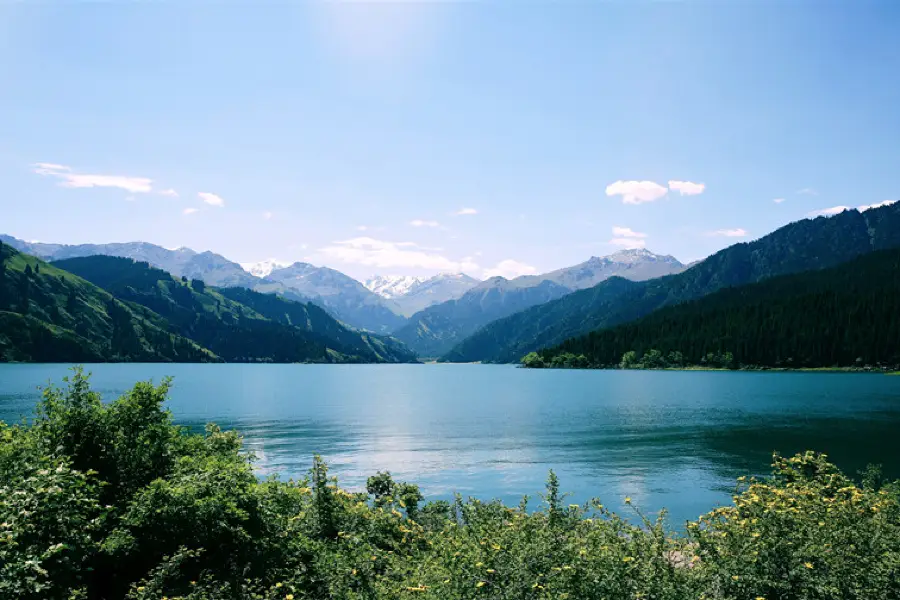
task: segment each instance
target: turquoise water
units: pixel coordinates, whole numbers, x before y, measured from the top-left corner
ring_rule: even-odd
[[[175,383],[169,406],[178,422],[199,430],[209,421],[243,432],[247,446],[259,455],[258,470],[292,477],[304,474],[315,452],[324,455],[344,486],[358,488],[377,470],[390,470],[397,479],[418,483],[429,498],[450,498],[454,492],[517,503],[523,494],[539,494],[549,469],[555,469],[572,503],[598,497],[608,506],[620,508],[625,495],[650,513],[666,507],[675,526],[729,500],[736,476],[767,471],[773,449],[789,453],[808,448],[828,452],[847,472],[855,472],[871,462],[881,462],[890,475],[900,478],[900,377],[836,373],[665,372],[613,371],[545,371],[482,365],[190,365],[90,364],[94,387],[110,400],[139,380],[174,375]],[[0,365],[0,419],[13,422],[31,411],[39,396],[36,386],[61,379],[68,371],[66,365]]]

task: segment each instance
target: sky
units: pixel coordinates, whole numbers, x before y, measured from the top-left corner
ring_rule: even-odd
[[[900,3],[808,1],[559,2],[541,1],[292,3],[190,1],[152,3],[52,1],[0,3],[0,233],[57,244],[139,241],[217,252],[235,261],[304,261],[335,268],[360,279],[376,274],[424,275],[459,270],[478,277],[541,273],[627,248],[642,247],[689,262],[735,243],[755,239],[793,220],[900,199]]]

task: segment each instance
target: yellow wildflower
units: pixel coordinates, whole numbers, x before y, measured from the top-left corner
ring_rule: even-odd
[[[625,504],[631,504],[631,498],[627,496],[624,499]]]
[[[626,556],[622,558],[622,561],[628,563],[626,562],[631,562],[635,560],[634,557],[628,556]]]
[[[809,562],[805,562],[804,565],[807,569],[813,569],[813,564]]]
[[[288,594],[285,596],[285,600],[294,600],[294,595],[292,594]]]
[[[731,578],[732,580],[737,581],[741,578],[737,575],[733,575]]]
[[[483,581],[479,581],[476,585],[477,588],[480,588],[484,586],[485,584],[485,582]]]

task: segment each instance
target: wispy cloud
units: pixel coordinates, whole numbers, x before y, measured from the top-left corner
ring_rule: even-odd
[[[273,216],[273,212],[269,211],[266,211],[262,213],[262,218],[265,220],[271,220]]]
[[[646,238],[649,236],[645,233],[635,231],[630,228],[621,226],[614,226],[612,229],[613,238],[608,243],[612,245],[619,246],[628,249],[644,248],[646,245]]]
[[[652,202],[666,195],[668,191],[666,187],[651,181],[627,181],[619,180],[607,186],[606,191],[606,196],[621,196],[623,204],[640,204],[646,202]]]
[[[132,193],[147,193],[152,191],[152,179],[140,177],[78,173],[68,166],[51,163],[35,163],[32,167],[35,174],[53,177],[60,180],[59,186],[70,188],[86,188],[101,187],[122,189]]]
[[[636,232],[629,228],[620,226],[614,226],[612,229],[612,233],[614,237],[631,238],[644,238],[648,237],[646,233]]]
[[[454,216],[461,216],[474,215],[479,214],[477,210],[473,208],[462,208],[456,212]]]
[[[375,239],[370,237],[359,237],[335,242],[318,250],[320,257],[347,263],[383,268],[421,268],[440,271],[476,271],[480,268],[469,257],[459,260],[454,260],[437,253],[435,249],[422,247],[413,242],[393,242]]]
[[[508,279],[512,279],[519,276],[536,274],[536,268],[528,264],[511,259],[506,259],[501,261],[491,268],[485,269],[483,276],[485,279],[498,276]]]
[[[668,183],[670,190],[679,192],[681,196],[688,195],[699,195],[705,191],[705,184],[686,181],[670,180]]]
[[[199,192],[198,195],[200,199],[207,204],[218,207],[223,207],[225,203],[223,199],[219,196],[213,193],[205,192]]]
[[[774,203],[779,204],[784,202],[787,200],[784,198],[777,198],[773,199],[773,201]]]
[[[722,229],[711,231],[707,233],[708,236],[719,237],[745,237],[748,235],[747,231],[742,228],[736,228],[732,229]]]
[[[646,240],[635,238],[613,238],[608,243],[612,245],[619,246],[626,249],[646,248]]]
[[[364,225],[359,225],[355,228],[358,232],[359,231],[363,232],[368,230],[368,226]]]
[[[868,205],[859,206],[858,209],[861,213],[868,210],[892,205],[898,201],[895,200],[886,200],[879,203]]]
[[[200,209],[191,207],[190,208],[186,208],[182,211],[184,215],[189,215],[197,213]]]
[[[158,194],[163,196],[176,198],[179,197],[179,193],[175,190],[171,188],[163,190],[162,190],[158,192]]]
[[[409,222],[409,225],[416,227],[428,227],[432,228],[439,227],[440,223],[436,221],[430,220],[426,220],[416,219]]]
[[[851,210],[851,208],[847,206],[841,205],[818,210],[807,213],[807,216],[811,217],[826,216],[832,216],[838,214],[847,210]]]
[[[799,195],[804,195],[817,196],[819,195],[817,191],[815,189],[809,188],[802,188],[795,193]]]
[[[814,211],[807,213],[807,217],[832,216],[848,210],[853,210],[853,208],[848,206],[841,205]],[[862,205],[855,208],[860,212],[864,212],[869,210],[891,205],[897,202],[896,200],[886,200],[881,202],[868,205]]]

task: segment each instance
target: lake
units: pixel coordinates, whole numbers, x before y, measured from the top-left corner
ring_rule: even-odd
[[[109,401],[141,379],[175,377],[169,406],[178,422],[199,431],[209,421],[242,431],[248,447],[259,455],[258,471],[296,477],[305,474],[314,453],[323,454],[345,487],[360,489],[377,470],[390,470],[396,479],[418,483],[428,499],[451,498],[454,492],[513,503],[541,492],[549,468],[556,471],[571,503],[595,497],[619,511],[625,496],[650,513],[667,507],[674,527],[730,499],[736,476],[767,473],[773,449],[789,454],[804,449],[822,450],[850,474],[873,462],[883,463],[887,474],[900,478],[900,378],[874,374],[820,373],[524,370],[508,366],[470,365],[270,365],[102,364],[88,366],[94,387]],[[5,365],[0,365],[0,419],[10,422],[30,413],[39,397],[37,386],[66,376],[67,365]]]

